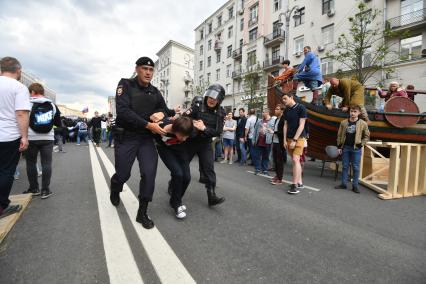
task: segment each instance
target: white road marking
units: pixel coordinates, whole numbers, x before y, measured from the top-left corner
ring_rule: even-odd
[[[156,227],[152,229],[147,230],[142,227],[142,225],[135,221],[138,209],[139,203],[138,199],[126,184],[125,184],[123,189],[128,188],[120,194],[120,198],[125,207],[127,212],[131,219],[132,224],[159,278],[162,283],[196,283],[174,252],[167,242]],[[100,157],[110,177],[116,172],[112,163],[101,148],[97,148]]]
[[[116,208],[110,204],[108,188],[108,184],[107,184],[92,144],[90,143],[89,149],[93,176],[98,207],[103,241],[104,248],[109,277],[112,284],[131,283],[143,283],[141,276],[130,247],[117,212]]]
[[[304,184],[304,188],[309,189],[313,191],[319,192],[320,190],[320,189],[313,187],[305,185]],[[257,176],[261,176],[269,179],[272,179],[272,176],[270,176],[262,174],[258,174]],[[290,184],[292,184],[292,181],[284,180],[285,179],[281,180],[285,183]],[[249,173],[254,174],[254,172],[252,171],[246,171]]]

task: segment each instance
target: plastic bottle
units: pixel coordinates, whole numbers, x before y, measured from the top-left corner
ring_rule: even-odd
[[[384,98],[381,98],[380,101],[379,111],[382,112],[384,112],[385,100]]]

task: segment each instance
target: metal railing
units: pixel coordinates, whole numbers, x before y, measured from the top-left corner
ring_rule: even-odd
[[[424,21],[426,20],[426,8],[419,10],[392,18],[387,20],[388,27],[392,29],[396,28],[401,27],[419,22]]]
[[[241,47],[237,49],[232,52],[232,56],[233,58],[237,58],[241,56],[242,56],[242,49]]]
[[[236,78],[241,76],[242,74],[242,69],[235,69],[232,73],[232,78]]]
[[[272,41],[278,38],[284,40],[285,34],[285,32],[283,30],[279,29],[277,30],[276,30],[272,33],[264,37],[264,43],[267,43]]]
[[[258,17],[254,17],[256,18],[250,18],[248,22],[248,27],[250,27],[256,24],[257,24],[258,20]]]
[[[274,57],[271,59],[265,60],[263,63],[263,68],[266,68],[274,66],[280,64],[284,59],[284,57],[282,56],[276,56],[278,57]]]

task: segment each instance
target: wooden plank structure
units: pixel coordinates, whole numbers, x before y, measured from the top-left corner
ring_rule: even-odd
[[[360,174],[360,183],[379,193],[378,197],[385,200],[424,195],[426,195],[426,144],[401,143],[393,142],[368,142],[364,150],[361,161]],[[389,153],[388,157],[382,154],[384,152]],[[385,151],[379,151],[384,149],[385,147]]]
[[[32,194],[21,194],[19,195],[13,195],[9,197],[10,199],[12,204],[18,204],[22,205],[22,208],[20,212],[16,213],[0,219],[0,245],[4,239],[9,232],[20,217],[23,213],[26,208],[29,204],[32,198]]]

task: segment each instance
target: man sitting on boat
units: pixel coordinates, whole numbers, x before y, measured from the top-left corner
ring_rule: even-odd
[[[330,102],[331,96],[334,95],[344,98],[339,108],[344,112],[348,112],[350,105],[359,105],[361,108],[361,118],[368,122],[368,115],[366,110],[364,106],[364,86],[357,81],[346,78],[339,79],[335,78],[331,78],[330,81],[331,86],[328,91],[324,100],[324,104],[328,109],[332,109],[332,106]]]
[[[313,91],[313,102],[315,102],[318,96],[319,92],[317,89],[322,83],[321,65],[319,59],[311,50],[311,46],[305,46],[303,51],[305,56],[304,60],[298,67],[297,75],[295,74],[293,79],[298,80],[303,82],[305,86]]]
[[[293,86],[292,82],[289,82],[293,77],[296,71],[291,65],[290,67],[290,62],[288,59],[284,59],[281,64],[283,69],[283,71],[279,75],[275,77],[271,75],[273,77],[274,81],[279,82],[282,88],[282,91],[285,93],[291,90]]]

